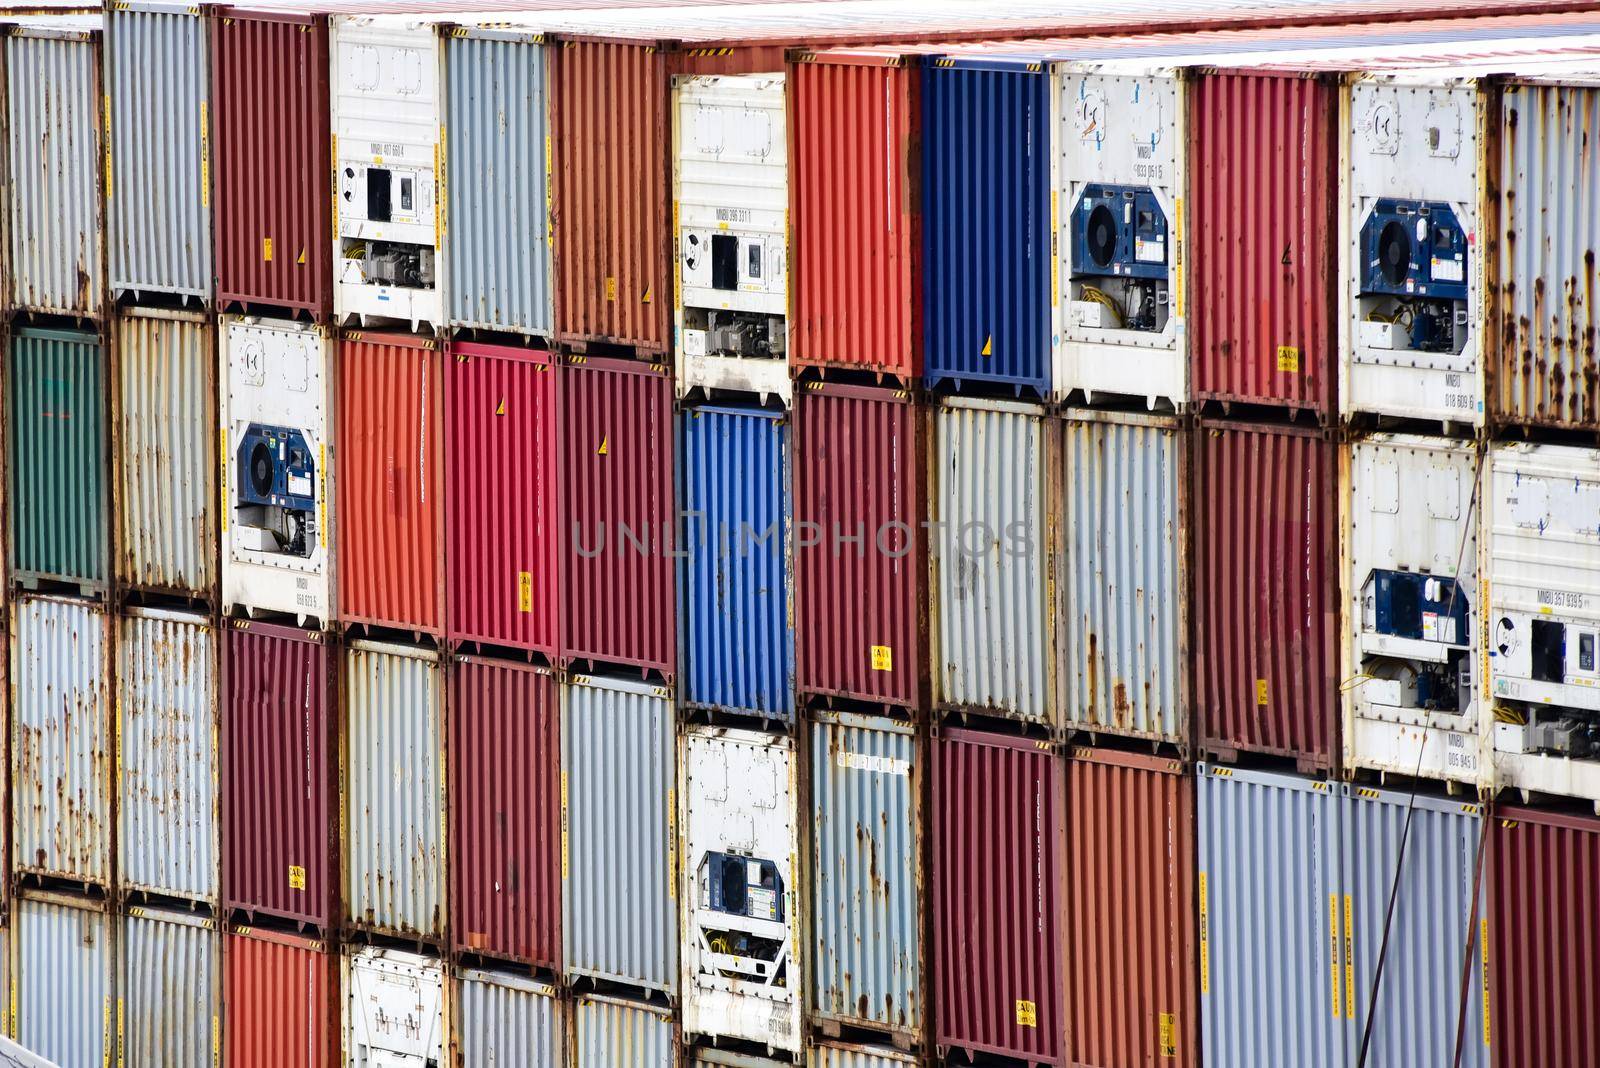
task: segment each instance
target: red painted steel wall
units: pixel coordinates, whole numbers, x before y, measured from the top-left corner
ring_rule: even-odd
[[[1304,769],[1331,769],[1338,751],[1336,554],[1337,550],[1336,447],[1326,435],[1313,430],[1202,420],[1196,429],[1194,498],[1197,608],[1193,614],[1201,749],[1226,759],[1239,749],[1295,757]]]
[[[442,635],[444,627],[443,509],[442,494],[443,357],[435,340],[407,335],[348,332],[341,339],[338,357],[339,411],[336,419],[339,469],[337,484],[339,613],[342,619]]]
[[[791,363],[795,366],[853,368],[917,379],[922,374],[920,284],[914,258],[920,246],[918,203],[919,76],[916,68],[895,57],[817,58],[792,64],[790,182],[793,307]]]
[[[1490,950],[1485,964],[1491,978],[1491,1043],[1497,1068],[1529,1068],[1538,1064],[1566,1068],[1600,1068],[1600,819],[1501,806],[1493,819],[1487,877],[1490,888]],[[1482,1041],[1482,1036],[1467,1035],[1466,1041]]]
[[[558,686],[547,670],[495,661],[465,658],[455,661],[451,682],[450,769],[451,818],[450,827],[452,934],[457,951],[560,968],[560,836],[561,814]]]
[[[1077,1065],[1168,1065],[1179,1068],[1200,1063],[1198,1028],[1195,884],[1194,782],[1180,761],[1108,750],[1075,748],[1067,765],[1067,881],[1074,901],[1069,925],[1070,1063]]]
[[[236,927],[229,930],[224,943],[226,1046],[224,1062],[231,1068],[330,1068],[339,1063],[340,1023],[338,961],[323,942],[260,929]]]
[[[445,371],[448,563],[448,626],[451,642],[482,644],[537,651],[553,658],[559,650],[560,530],[555,462],[558,412],[554,358],[549,352],[513,347],[452,342]]]
[[[1191,286],[1188,297],[1193,391],[1197,399],[1310,409],[1325,418],[1336,410],[1336,231],[1338,90],[1336,78],[1274,73],[1221,71],[1201,74],[1193,84],[1189,104],[1189,217]]]
[[[560,441],[566,589],[563,634],[563,658],[654,669],[670,679],[676,670],[675,560],[670,556],[675,519],[673,386],[670,366],[657,364],[572,357],[561,378],[562,414]],[[635,536],[629,542],[622,527]]]
[[[225,7],[213,21],[213,49],[215,255],[219,301],[224,307],[241,303],[277,305],[324,317],[330,312],[332,241],[328,30],[325,16],[270,14]]]
[[[557,332],[563,340],[624,343],[648,352],[665,353],[670,349],[673,292],[668,258],[671,248],[669,189],[668,67],[666,54],[653,46],[609,41],[564,41],[553,52],[552,99],[555,137],[554,216]]]
[[[927,538],[920,522],[926,514],[925,415],[905,391],[813,383],[796,397],[795,467],[797,683],[802,694],[843,696],[919,709],[927,692]],[[850,538],[860,527],[864,534],[862,545],[835,544],[834,532]]]
[[[332,836],[334,781],[330,708],[334,707],[330,659],[323,635],[290,627],[231,620],[226,637],[226,707],[224,711],[224,897],[230,908],[311,924],[326,930],[332,923],[332,889],[337,872]]]
[[[941,1051],[994,1052],[1038,1063],[1063,1064],[1066,1056],[1066,1017],[1063,861],[1066,847],[1063,817],[1063,763],[1042,741],[947,728],[933,742],[933,915],[938,1041]]]

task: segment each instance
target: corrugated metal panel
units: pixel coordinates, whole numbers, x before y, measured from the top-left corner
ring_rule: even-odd
[[[473,969],[460,972],[457,1002],[452,1012],[457,1028],[457,1045],[463,1066],[552,1066],[565,1064],[566,1044],[563,1011],[552,986],[518,975]]]
[[[920,115],[919,72],[895,59],[851,62],[838,56],[794,63],[790,94],[793,116],[790,231],[793,244],[791,366],[869,369],[908,379],[922,376],[921,286],[913,252],[920,248],[920,223],[915,189]]]
[[[10,498],[13,503],[11,568],[26,582],[42,577],[95,586],[105,583],[107,558],[105,413],[107,382],[105,355],[97,334],[72,331],[19,328],[12,334],[10,378]]]
[[[676,1030],[670,1012],[661,1007],[602,997],[580,997],[575,1006],[574,1068],[608,1068],[625,1064],[632,1068],[674,1068],[678,1061]]]
[[[1489,1032],[1497,1068],[1518,1068],[1538,1064],[1561,1065],[1565,1068],[1596,1068],[1600,1063],[1600,1015],[1595,1011],[1597,962],[1600,956],[1600,820],[1505,806],[1496,809],[1486,879],[1490,888],[1489,957],[1491,1028]]]
[[[927,999],[923,934],[923,792],[925,772],[915,730],[907,724],[884,718],[818,714],[811,729],[812,881],[813,925],[811,1010],[820,1017],[893,1029],[920,1043],[926,1019]]]
[[[197,8],[132,4],[106,7],[105,80],[110,119],[108,208],[111,286],[118,293],[173,292],[208,302],[212,294],[210,170],[210,98],[209,25]]]
[[[11,304],[20,309],[66,315],[100,317],[106,304],[102,208],[102,107],[99,31],[35,35],[16,29],[5,40],[7,110],[8,190],[11,242]]]
[[[1128,753],[1076,747],[1067,764],[1067,884],[1074,894],[1069,930],[1071,1050],[1067,1061],[1077,1065],[1196,1065],[1200,1063],[1195,979],[1197,966],[1194,902],[1194,783],[1181,762]]]
[[[226,635],[223,790],[225,818],[223,848],[225,902],[232,908],[326,927],[330,921],[337,868],[333,861],[332,665],[322,634],[280,626],[233,620]]]
[[[445,216],[451,325],[550,336],[554,329],[552,277],[551,183],[546,50],[536,35],[468,30],[445,39],[446,97]]]
[[[120,883],[123,887],[215,903],[219,890],[218,752],[217,709],[219,663],[216,634],[203,615],[132,608],[118,625],[117,704]]]
[[[1204,421],[1197,428],[1194,484],[1196,589],[1209,592],[1196,627],[1197,699],[1203,711],[1198,743],[1208,752],[1255,751],[1292,757],[1306,767],[1331,768],[1339,752],[1336,665],[1337,605],[1336,446],[1322,434],[1300,430]]]
[[[1056,705],[1055,504],[1059,429],[1040,407],[1012,402],[948,401],[933,409],[934,493],[937,641],[933,678],[936,704],[1049,723]]]
[[[118,1065],[203,1066],[220,1062],[220,1027],[221,941],[214,919],[173,911],[133,908],[121,921],[118,951],[121,961],[118,1015]]]
[[[991,1052],[1051,1065],[1065,1064],[1067,1036],[1065,966],[1063,764],[1044,742],[945,728],[933,744],[933,918],[937,995],[938,1045],[942,1051]]]
[[[340,341],[338,363],[340,409],[335,420],[338,445],[338,610],[341,620],[441,635],[444,627],[443,509],[443,356],[435,340],[407,335],[347,332]]]
[[[868,1046],[817,1044],[808,1049],[807,1068],[913,1068],[918,1063],[913,1055],[892,1050]]]
[[[68,898],[53,896],[39,899],[21,899],[17,904],[13,950],[15,959],[10,1021],[12,1035],[31,1051],[65,1068],[93,1068],[110,1064],[114,1048],[114,957],[110,916],[106,912],[70,907]]]
[[[463,658],[452,664],[450,715],[450,800],[452,827],[450,846],[452,939],[458,951],[560,967],[560,715],[558,686],[551,672],[503,662]]]
[[[689,555],[683,566],[683,639],[686,701],[788,722],[794,711],[794,658],[790,548],[792,517],[789,424],[785,414],[762,410],[706,406],[684,410],[681,417],[682,487]]]
[[[922,114],[923,266],[927,384],[947,383],[960,390],[966,382],[983,381],[1048,394],[1051,374],[1050,227],[1050,77],[1040,62],[940,59],[923,76]]]
[[[1340,962],[1344,959],[1339,891],[1340,805],[1337,785],[1295,776],[1198,766],[1199,869],[1198,875],[1201,1032],[1205,1065],[1298,1065],[1307,1068],[1341,1068],[1348,1064],[1343,1019],[1350,1000]]]
[[[1193,394],[1198,399],[1308,409],[1325,418],[1335,411],[1335,315],[1338,92],[1336,79],[1271,72],[1213,72],[1200,75],[1189,94],[1188,133],[1190,185],[1188,230],[1193,239],[1191,291],[1201,296],[1189,308]]]
[[[670,368],[663,365],[579,358],[562,372],[560,450],[567,589],[562,648],[564,658],[658,670],[670,680],[676,670],[674,562],[670,554],[675,535],[673,392]]]
[[[797,627],[798,687],[806,695],[838,695],[919,709],[926,691],[927,603],[926,535],[920,525],[926,509],[925,432],[923,414],[906,391],[814,384],[796,400]]]
[[[1587,429],[1600,429],[1600,370],[1594,349],[1596,275],[1595,256],[1600,244],[1600,216],[1595,207],[1596,183],[1592,146],[1600,136],[1600,88],[1592,85],[1512,84],[1503,88],[1498,114],[1491,112],[1488,154],[1498,173],[1489,183],[1494,253],[1490,256],[1488,372],[1493,417],[1497,423]]]
[[[1063,523],[1066,533],[1061,660],[1064,721],[1076,728],[1165,740],[1186,748],[1190,742],[1188,637],[1190,480],[1187,436],[1177,420],[1148,416],[1073,412],[1065,422]]]
[[[354,923],[403,936],[443,940],[446,920],[445,879],[446,857],[444,737],[444,670],[435,652],[408,647],[360,641],[348,647],[346,671],[348,724],[346,738],[347,918]]]
[[[552,94],[555,110],[554,224],[556,239],[557,324],[562,338],[628,344],[646,352],[665,353],[669,349],[672,305],[670,283],[668,79],[667,56],[654,45],[595,40],[566,40],[555,57]]]
[[[331,241],[329,53],[326,16],[246,11],[224,7],[212,22],[212,73],[216,135],[215,172],[217,300],[223,305],[269,305],[304,311],[319,319],[328,316],[331,303]]]
[[[669,691],[641,683],[574,675],[562,694],[562,925],[564,970],[569,974],[622,981],[671,993],[677,986],[676,816],[675,727]]]
[[[114,326],[120,385],[116,425],[119,498],[117,575],[125,585],[202,597],[215,595],[218,548],[215,431],[217,424],[216,348],[210,319],[197,313],[127,308],[118,312]]]
[[[109,680],[109,623],[104,609],[88,603],[50,598],[25,598],[14,603],[11,635],[12,737],[11,761],[12,853],[15,870],[108,886],[111,874],[112,768],[112,713]]]
[[[446,368],[447,554],[449,573],[447,586],[448,628],[452,644],[477,643],[540,651],[553,657],[559,647],[561,530],[556,462],[558,402],[551,354],[539,351],[452,342]]]
[[[224,1063],[232,1068],[330,1068],[339,1063],[340,1016],[338,1001],[338,960],[322,941],[253,928],[234,927],[224,937],[225,999],[227,1014]]]

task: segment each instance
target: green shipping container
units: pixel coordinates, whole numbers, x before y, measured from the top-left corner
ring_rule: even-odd
[[[97,333],[23,328],[16,330],[11,341],[9,487],[12,509],[12,570],[17,583],[32,589],[42,580],[100,587],[106,582],[108,536],[106,503],[108,462],[105,418],[106,378],[105,352]]]

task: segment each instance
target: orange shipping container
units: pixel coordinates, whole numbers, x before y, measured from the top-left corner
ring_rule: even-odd
[[[229,930],[224,946],[226,1039],[224,1063],[231,1068],[332,1068],[339,1060],[339,1024],[337,960],[324,942],[290,934],[236,926]]]

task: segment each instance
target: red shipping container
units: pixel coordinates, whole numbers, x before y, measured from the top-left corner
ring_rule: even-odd
[[[565,660],[653,669],[670,680],[676,669],[674,525],[675,521],[673,384],[669,366],[620,360],[572,358],[562,377],[561,470],[566,569],[563,653]]]
[[[1336,74],[1312,76],[1279,72],[1212,71],[1200,74],[1193,85],[1188,108],[1190,276],[1189,315],[1193,393],[1196,400],[1309,409],[1326,421],[1336,410],[1336,319],[1339,80]]]
[[[1037,1064],[1063,1064],[1066,1053],[1065,929],[1063,863],[1066,849],[1061,761],[1044,741],[946,728],[933,742],[933,917],[939,1051],[972,1061],[978,1053],[999,1053]]]
[[[920,523],[926,515],[925,415],[906,391],[812,383],[796,397],[795,463],[797,684],[802,695],[838,696],[920,709],[928,690],[927,639],[927,536]]]
[[[295,935],[240,926],[229,929],[224,944],[226,1043],[224,1062],[231,1068],[332,1068],[339,1063],[340,1033],[338,960],[324,942]]]
[[[1327,434],[1308,428],[1277,427],[1202,420],[1196,430],[1193,502],[1197,589],[1202,594],[1194,619],[1200,747],[1214,758],[1231,761],[1241,749],[1294,758],[1302,771],[1331,770],[1338,752],[1337,607],[1337,448]]]
[[[214,156],[215,256],[219,304],[224,308],[237,305],[270,305],[306,312],[320,320],[331,312],[332,243],[328,27],[325,16],[222,8],[212,23],[212,66],[215,149]]]
[[[807,55],[791,66],[792,128],[790,158],[791,229],[794,260],[790,275],[792,287],[791,362],[794,367],[858,369],[896,376],[903,384],[922,375],[922,292],[916,264],[920,251],[918,193],[920,96],[918,68],[896,54],[866,52],[854,54]]]
[[[1110,750],[1074,748],[1066,767],[1068,832],[1067,884],[1073,893],[1068,945],[1070,965],[1069,1064],[1086,1068],[1116,1065],[1170,1065],[1174,1068],[1199,1064],[1197,939],[1195,909],[1195,788],[1181,761]]]
[[[337,484],[339,613],[343,621],[438,635],[444,632],[444,600],[442,476],[443,358],[434,339],[409,335],[348,332],[342,336],[338,354],[339,410],[336,420],[339,469]]]
[[[1488,950],[1483,964],[1493,989],[1480,992],[1490,1000],[1490,1034],[1465,1038],[1489,1042],[1497,1068],[1600,1068],[1600,819],[1506,806],[1497,808],[1492,823],[1487,872],[1490,886]]]
[[[336,789],[331,709],[336,706],[331,660],[323,634],[283,626],[233,619],[226,635],[223,787],[225,812],[223,887],[228,908],[253,917],[262,914],[313,926],[325,932],[331,928],[333,893],[338,868],[332,826]]]
[[[561,826],[559,690],[548,669],[465,657],[455,662],[451,681],[450,778],[451,929],[458,952],[560,968]]]
[[[547,351],[452,341],[446,368],[448,627],[451,643],[502,647],[538,652],[554,659],[559,650],[560,576],[556,430],[558,413],[554,356]]]

